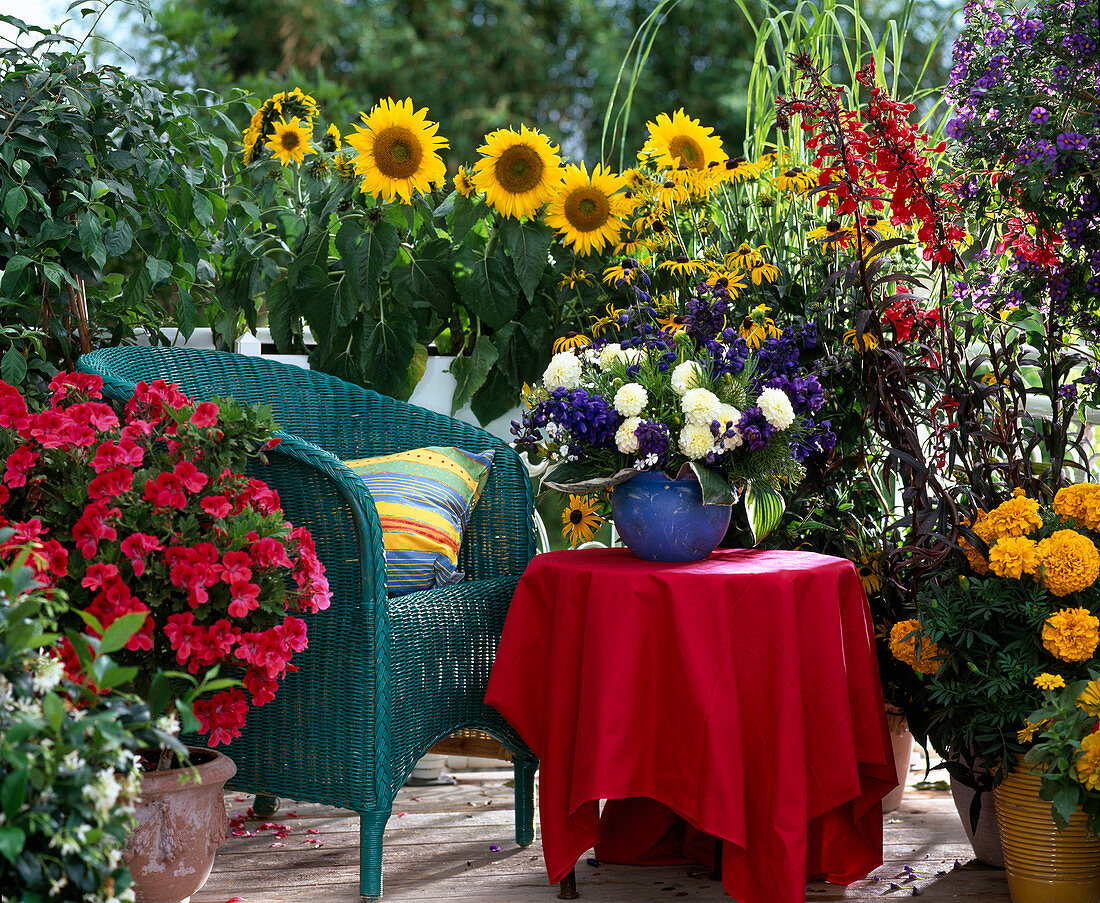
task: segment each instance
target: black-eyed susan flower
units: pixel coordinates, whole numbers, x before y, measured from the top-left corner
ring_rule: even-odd
[[[605,268],[602,275],[602,280],[605,284],[613,286],[617,285],[621,280],[626,282],[632,284],[639,269],[633,266],[620,263]]]
[[[671,118],[666,114],[659,114],[654,121],[646,124],[650,134],[644,148],[652,155],[657,167],[674,170],[682,164],[693,170],[706,170],[711,161],[723,162],[727,159],[720,138],[713,134],[713,128],[702,126],[699,121],[688,116],[682,108],[674,112]]]
[[[764,262],[760,262],[751,267],[749,274],[754,284],[760,285],[762,281],[773,283],[778,279],[779,271],[775,265]]]
[[[686,319],[683,315],[672,313],[656,317],[655,321],[662,331],[670,334],[674,334],[682,330],[686,327]]]
[[[872,332],[868,331],[858,334],[856,328],[850,328],[843,333],[842,340],[845,344],[851,345],[857,352],[864,353],[868,352],[877,347],[878,341],[876,337]]]
[[[722,164],[718,168],[718,180],[722,182],[735,183],[757,179],[759,173],[754,164],[743,157],[737,157]]]
[[[563,273],[558,284],[559,288],[572,290],[582,285],[594,283],[595,279],[593,274],[584,270],[578,270],[574,268],[567,273]]]
[[[870,554],[865,553],[861,558],[858,567],[858,571],[865,593],[869,596],[879,592],[882,587],[882,577],[878,558]]]
[[[757,305],[744,320],[739,328],[739,333],[746,342],[750,348],[759,348],[768,338],[778,338],[783,332],[767,314],[770,309],[765,305]]]
[[[705,273],[709,270],[706,262],[698,259],[690,258],[684,255],[680,255],[675,258],[663,261],[657,266],[657,270],[668,272],[674,275],[692,276]]]
[[[771,183],[777,190],[786,192],[797,193],[803,192],[817,183],[814,176],[797,167],[793,167],[783,171],[771,179]]]
[[[711,285],[718,285],[726,289],[732,298],[737,298],[747,285],[743,274],[723,268],[713,268],[705,281]]]
[[[474,188],[485,194],[488,204],[504,216],[515,218],[533,217],[553,194],[561,179],[559,150],[545,135],[524,125],[519,130],[499,129],[486,135],[484,144],[478,149],[482,157],[475,165],[473,178]]]
[[[627,311],[624,309],[616,308],[612,303],[605,306],[605,314],[602,316],[592,317],[593,322],[591,329],[594,336],[600,336],[611,326],[618,324],[620,316]]]
[[[681,205],[689,201],[692,195],[687,186],[671,179],[666,179],[665,181],[657,184],[654,188],[654,199],[660,210],[667,211],[675,205]]]
[[[569,501],[562,514],[563,527],[562,536],[570,542],[571,547],[575,548],[578,544],[591,541],[596,531],[604,521],[596,511],[597,503],[595,499],[587,495],[581,495],[569,494]]]
[[[623,220],[633,212],[638,201],[625,193],[627,179],[596,164],[590,176],[583,167],[572,165],[565,167],[561,181],[547,205],[545,222],[557,231],[566,245],[572,247],[574,253],[582,256],[601,252],[606,246],[618,244],[618,238],[625,226]]]
[[[564,335],[555,339],[552,348],[555,354],[560,352],[582,348],[591,344],[591,339],[584,335],[573,331],[569,331]]]
[[[267,140],[266,145],[285,168],[291,162],[302,163],[306,155],[314,152],[311,145],[312,135],[312,126],[307,123],[303,124],[295,117],[288,122],[280,119],[273,123],[273,135]]]
[[[369,114],[361,114],[363,126],[355,125],[355,133],[346,137],[346,141],[357,153],[353,163],[357,173],[364,177],[360,188],[363,192],[388,201],[398,197],[406,203],[410,202],[414,191],[429,192],[433,184],[444,182],[447,170],[438,151],[449,146],[448,141],[437,135],[438,125],[427,119],[427,107],[415,112],[411,99],[397,101],[387,98],[375,105]]]
[[[765,246],[754,248],[747,243],[743,243],[736,249],[726,254],[724,262],[727,268],[735,271],[748,272],[755,266],[763,262],[762,252]]]

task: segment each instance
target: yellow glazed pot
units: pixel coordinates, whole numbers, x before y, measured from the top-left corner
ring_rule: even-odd
[[[1040,781],[1038,775],[1020,757],[1014,770],[993,791],[1010,895],[1013,903],[1100,903],[1100,841],[1085,832],[1085,815],[1078,810],[1063,831],[1058,831],[1053,820],[1050,803],[1039,798]]]

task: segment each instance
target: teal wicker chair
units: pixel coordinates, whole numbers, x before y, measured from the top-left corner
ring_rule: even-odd
[[[382,896],[382,835],[396,795],[418,760],[434,743],[461,729],[478,729],[493,736],[512,752],[515,772],[517,843],[524,847],[533,841],[533,782],[537,761],[515,732],[482,700],[515,583],[533,555],[532,492],[524,466],[509,446],[480,429],[317,372],[237,354],[177,348],[120,347],[84,354],[78,368],[102,376],[107,397],[128,400],[138,381],[164,378],[199,400],[219,396],[269,405],[282,429],[280,446],[253,473],[277,490],[290,522],[310,528],[334,595],[330,610],[307,616],[309,649],[295,657],[299,672],[288,675],[272,702],[251,711],[243,735],[225,749],[239,767],[231,788],[343,807],[360,813],[360,894],[372,900]],[[474,451],[496,448],[495,464],[464,539],[458,565],[467,578],[457,585],[388,599],[381,530],[374,503],[362,483],[340,460],[391,453],[429,445],[454,445]]]

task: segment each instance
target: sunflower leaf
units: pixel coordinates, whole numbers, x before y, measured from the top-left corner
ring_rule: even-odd
[[[515,274],[521,288],[528,299],[532,300],[541,276],[547,266],[549,248],[553,242],[554,234],[550,227],[536,220],[522,221],[516,219],[508,218],[503,221],[501,228],[504,243],[510,254]]]
[[[478,339],[471,355],[457,357],[450,366],[449,371],[457,380],[452,400],[451,411],[452,416],[470,401],[475,392],[484,384],[493,365],[497,362],[499,355],[491,340],[483,334]]]

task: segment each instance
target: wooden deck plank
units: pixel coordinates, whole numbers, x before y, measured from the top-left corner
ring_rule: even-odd
[[[463,777],[457,785],[402,789],[386,831],[383,870],[386,902],[406,903],[556,903],[556,890],[548,884],[539,839],[525,850],[514,844],[514,798],[508,770]],[[316,804],[289,803],[267,821],[288,826],[289,835],[279,840],[257,820],[243,824],[252,836],[231,837],[219,853],[210,882],[192,897],[192,903],[221,903],[238,896],[248,903],[355,903],[358,899],[358,822],[354,813]],[[949,795],[937,791],[909,792],[901,808],[884,819],[884,865],[871,876],[845,888],[812,881],[807,888],[806,903],[868,903],[914,897],[914,889],[925,903],[1009,903],[1004,872],[969,862],[972,855]],[[706,870],[695,867],[646,867],[587,864],[591,851],[577,864],[581,901],[627,903],[686,899],[708,903],[732,900]],[[226,800],[231,814],[243,814],[252,798],[230,793]]]

